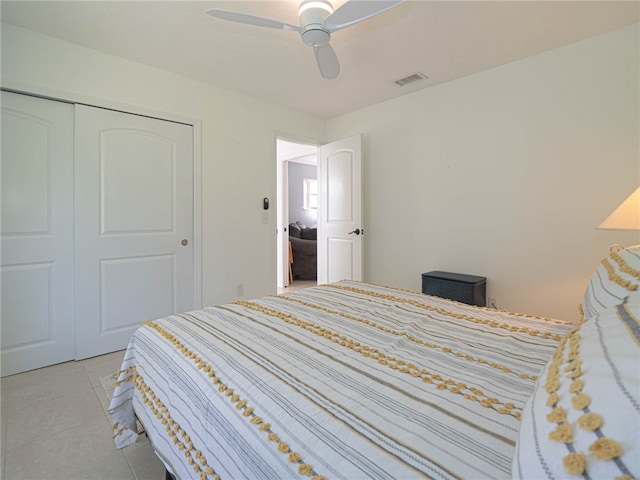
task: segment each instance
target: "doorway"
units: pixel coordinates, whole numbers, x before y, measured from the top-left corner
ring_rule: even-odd
[[[317,240],[312,235],[317,232],[317,214],[318,210],[317,181],[318,145],[303,143],[277,138],[277,198],[278,202],[277,215],[278,234],[277,249],[277,281],[278,293],[283,293],[300,287],[304,288],[317,284]],[[290,224],[294,224],[294,231],[290,231]],[[298,262],[294,266],[297,256]],[[290,233],[293,237],[290,241]]]
[[[316,246],[314,250],[316,259],[307,262],[315,263],[316,269],[315,284],[333,283],[342,280],[363,280],[363,237],[364,233],[362,201],[362,135],[359,134],[319,146],[295,142],[277,138],[277,199],[278,203],[277,220],[278,245],[277,250],[277,284],[279,292],[285,290],[296,276],[296,254],[295,249],[289,256],[290,218],[288,165],[294,161],[299,162],[316,163],[317,185],[317,226],[315,230]]]

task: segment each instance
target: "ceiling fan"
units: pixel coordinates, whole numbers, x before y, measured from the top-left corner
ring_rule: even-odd
[[[334,11],[331,3],[327,0],[304,0],[299,7],[298,13],[300,20],[300,26],[242,13],[217,9],[212,9],[206,12],[215,17],[230,21],[259,26],[298,32],[305,44],[313,47],[316,61],[322,76],[327,79],[336,79],[341,68],[335,52],[329,43],[331,33],[362,21],[381,13],[400,4],[404,0],[350,0]]]

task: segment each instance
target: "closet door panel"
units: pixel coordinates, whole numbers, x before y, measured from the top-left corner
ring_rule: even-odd
[[[100,136],[100,165],[101,193],[100,197],[101,213],[101,235],[131,233],[165,233],[175,230],[174,218],[175,176],[176,160],[173,141],[164,137],[144,132],[115,129],[103,132]]]
[[[144,321],[195,308],[195,291],[193,237],[193,135],[191,126],[145,117],[85,106],[76,106],[76,265],[76,359],[84,358],[125,348],[134,330]]]
[[[74,359],[73,264],[73,140],[74,115],[73,105],[6,92],[2,92],[1,211],[0,247],[1,251],[1,329],[2,333],[1,354],[2,376],[8,375]]]

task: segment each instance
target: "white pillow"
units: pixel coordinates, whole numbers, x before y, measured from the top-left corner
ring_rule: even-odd
[[[608,308],[594,318],[588,319],[564,337],[539,379],[535,390],[524,409],[512,470],[513,478],[532,479],[577,477],[584,472],[590,479],[640,478],[640,293],[634,293],[624,299],[622,303]]]
[[[609,256],[601,261],[587,287],[582,304],[583,318],[591,318],[610,306],[619,304],[623,298],[639,288],[640,280],[640,245],[627,248],[619,252],[610,252]]]

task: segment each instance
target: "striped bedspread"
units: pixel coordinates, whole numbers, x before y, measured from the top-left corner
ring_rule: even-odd
[[[426,295],[364,283],[346,281],[287,294],[217,306],[144,323],[129,342],[110,407],[117,448],[136,442],[135,415],[141,420],[156,451],[171,473],[180,478],[263,479],[320,478],[509,478],[521,412],[546,361],[570,326],[563,322],[469,306]]]

